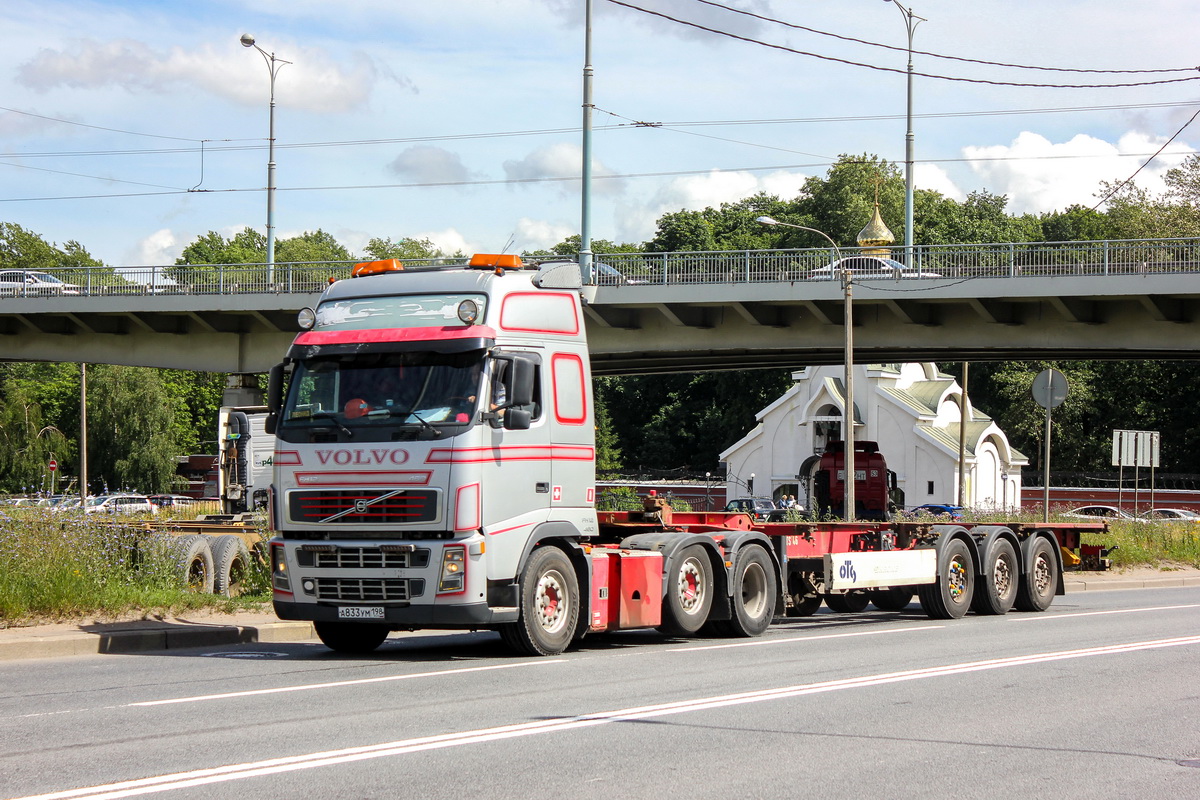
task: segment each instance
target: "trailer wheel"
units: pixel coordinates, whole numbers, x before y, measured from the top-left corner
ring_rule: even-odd
[[[910,603],[914,594],[910,587],[892,587],[885,589],[879,589],[868,592],[869,601],[879,610],[895,612],[905,610]]]
[[[1033,557],[1030,572],[1021,575],[1014,606],[1022,611],[1045,611],[1050,607],[1057,587],[1058,575],[1058,563],[1051,544],[1044,537],[1040,537],[1033,543]]]
[[[922,608],[929,617],[935,619],[958,619],[965,615],[970,606],[973,594],[975,571],[973,558],[967,545],[960,539],[954,539],[947,542],[942,549],[938,559],[938,575],[936,583],[920,585],[918,594]]]
[[[213,593],[229,597],[239,596],[242,592],[249,572],[250,552],[240,537],[229,535],[220,535],[211,540],[211,547],[214,565],[214,584]]]
[[[692,545],[682,549],[673,559],[673,567],[667,582],[666,595],[663,599],[662,621],[658,628],[660,632],[672,636],[689,636],[698,632],[707,620],[712,603],[713,581],[712,567],[704,546]]]
[[[800,596],[792,595],[792,599],[793,605],[784,610],[787,617],[805,617],[813,615],[820,607],[823,601],[821,595],[809,596]]]
[[[825,603],[832,611],[840,613],[859,613],[865,611],[870,601],[869,595],[860,592],[847,594],[830,594],[825,597]]]
[[[520,614],[517,622],[500,626],[499,631],[506,644],[513,649],[524,654],[549,656],[562,653],[571,642],[575,634],[580,602],[577,576],[567,556],[559,548],[547,546],[534,551],[530,557],[520,581]]]
[[[324,621],[314,621],[314,628],[322,643],[336,652],[351,654],[366,654],[375,651],[387,637],[390,632],[388,626],[371,623]]]
[[[174,549],[177,563],[188,590],[203,593],[214,593],[214,561],[208,538],[198,534],[173,537],[172,545]]]
[[[770,625],[773,619],[778,589],[777,575],[773,562],[764,549],[756,545],[747,545],[739,551],[735,560],[733,579],[732,606],[733,614],[728,622],[729,632],[736,636],[753,637],[761,635]]]
[[[1008,540],[997,539],[986,557],[982,579],[975,587],[971,608],[978,614],[1003,615],[1012,608],[1017,597],[1020,572],[1016,551]]]

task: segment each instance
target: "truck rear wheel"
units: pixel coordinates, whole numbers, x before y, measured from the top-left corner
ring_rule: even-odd
[[[840,613],[859,613],[865,611],[870,601],[868,594],[860,593],[836,594],[830,594],[825,597],[825,603],[832,611]]]
[[[1045,611],[1050,607],[1057,589],[1058,573],[1058,564],[1052,545],[1044,537],[1040,537],[1032,544],[1033,554],[1030,572],[1021,575],[1014,606],[1022,611]]]
[[[938,574],[936,583],[920,585],[918,592],[921,605],[928,617],[935,619],[958,619],[965,615],[971,604],[974,588],[975,568],[970,549],[961,539],[952,539],[943,546],[938,558]]]
[[[214,593],[214,560],[208,537],[197,534],[192,534],[173,538],[172,544],[176,560],[188,590],[203,593]]]
[[[390,631],[386,626],[370,623],[326,621],[314,621],[314,628],[322,643],[336,652],[351,654],[364,654],[374,652],[387,637]]]
[[[500,626],[499,632],[508,646],[519,652],[530,655],[556,655],[564,651],[574,638],[580,605],[578,580],[573,567],[565,553],[555,547],[547,546],[533,551],[520,580],[520,614],[517,622]]]
[[[979,614],[1001,615],[1007,613],[1013,606],[1017,596],[1020,570],[1015,549],[1007,540],[1000,539],[995,541],[985,558],[982,580],[976,585],[972,602],[972,610]]]
[[[683,548],[672,560],[673,566],[667,582],[666,595],[663,599],[662,621],[658,628],[662,633],[673,636],[689,636],[698,632],[707,620],[712,603],[713,581],[712,566],[704,547],[698,544]]]
[[[770,625],[774,616],[778,583],[775,567],[771,559],[763,548],[755,545],[747,545],[738,552],[734,565],[732,601],[732,616],[728,623],[730,632],[735,636],[754,637],[761,635]]]
[[[805,617],[813,615],[820,607],[823,601],[821,595],[807,596],[792,595],[792,600],[793,604],[785,610],[786,617]]]
[[[214,582],[213,593],[229,597],[241,595],[250,567],[250,553],[242,539],[231,535],[222,535],[212,538],[211,547],[214,566]]]

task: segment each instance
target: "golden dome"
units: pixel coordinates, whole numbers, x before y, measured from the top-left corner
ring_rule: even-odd
[[[863,251],[863,254],[884,257],[890,256],[890,249],[886,246],[895,242],[895,237],[882,220],[878,201],[876,201],[871,221],[859,232],[857,242],[860,247],[869,247],[878,249]]]

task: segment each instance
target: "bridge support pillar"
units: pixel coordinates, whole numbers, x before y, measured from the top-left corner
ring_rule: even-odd
[[[222,398],[222,406],[243,407],[263,406],[265,403],[263,391],[259,388],[258,376],[254,374],[231,373],[227,376]]]

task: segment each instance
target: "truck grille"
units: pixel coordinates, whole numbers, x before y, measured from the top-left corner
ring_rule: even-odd
[[[373,602],[406,601],[423,593],[425,580],[417,579],[365,579],[343,578],[316,578],[316,592],[318,600],[345,602]]]
[[[377,547],[354,547],[322,545],[318,548],[311,546],[302,546],[298,551],[297,555],[300,566],[330,569],[422,568],[429,565],[430,550],[424,548],[403,552],[384,551]]]
[[[396,524],[429,522],[436,520],[438,492],[431,490],[354,490],[328,490],[296,491],[289,493],[289,507],[290,519],[295,522],[345,524],[349,523]]]

